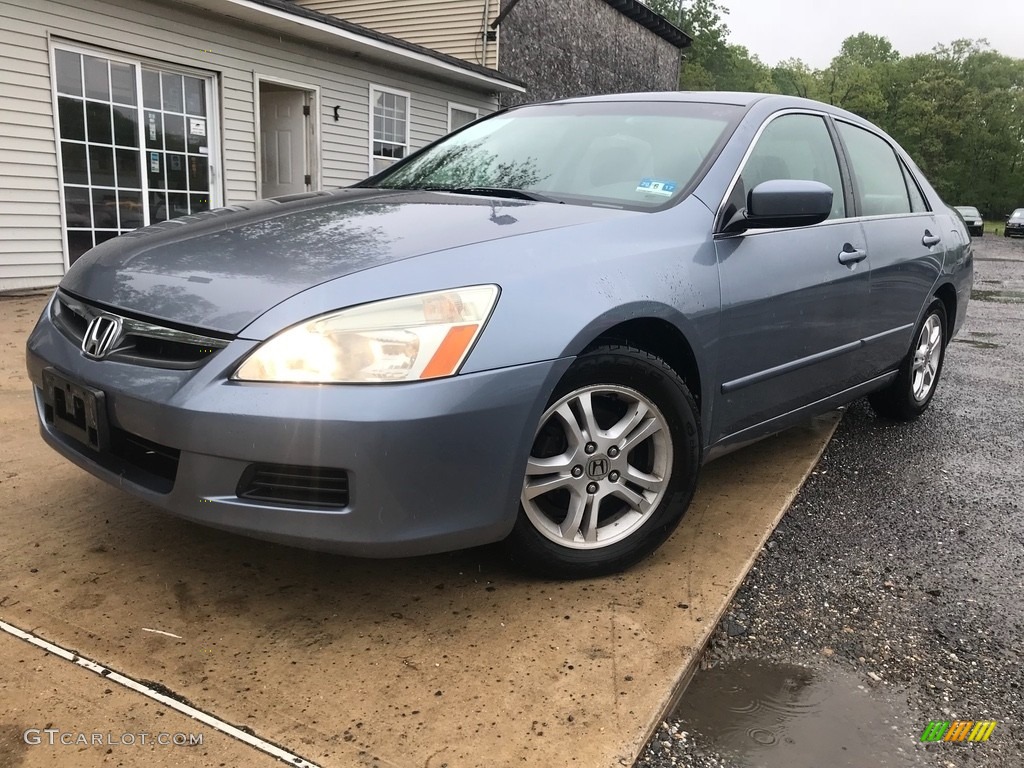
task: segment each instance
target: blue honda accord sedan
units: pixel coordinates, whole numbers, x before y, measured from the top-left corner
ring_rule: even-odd
[[[864,395],[883,417],[910,421],[927,409],[940,377],[945,347],[964,319],[974,273],[970,237],[906,153],[884,132],[847,111],[797,98],[735,93],[665,93],[584,98],[516,108],[477,121],[353,187],[233,206],[150,226],[97,246],[69,269],[28,340],[27,359],[43,439],[71,461],[126,492],[199,523],[279,542],[361,556],[405,556],[504,541],[514,561],[554,577],[584,577],[619,571],[655,550],[669,536],[689,504],[703,462]]]

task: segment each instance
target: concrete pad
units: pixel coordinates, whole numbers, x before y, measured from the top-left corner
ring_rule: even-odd
[[[279,765],[276,760],[174,711],[157,704],[15,638],[0,633],[0,768],[52,768],[56,766],[94,767],[115,765],[184,768],[224,765],[261,767]]]
[[[534,580],[506,568],[493,548],[402,561],[363,561],[294,550],[210,530],[159,513],[101,483],[57,456],[38,438],[27,382],[7,358],[21,345],[42,304],[0,300],[0,476],[4,531],[0,554],[0,618],[136,677],[159,682],[202,708],[324,766],[629,766],[668,706],[757,552],[823,450],[838,420],[835,416],[743,450],[707,467],[697,497],[679,530],[655,556],[624,575],[592,581],[556,583]],[[172,632],[177,639],[145,630]]]

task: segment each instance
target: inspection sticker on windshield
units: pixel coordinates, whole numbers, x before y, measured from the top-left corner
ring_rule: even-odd
[[[670,196],[675,193],[677,186],[675,182],[648,178],[643,178],[636,189],[637,192],[643,192],[665,196]]]

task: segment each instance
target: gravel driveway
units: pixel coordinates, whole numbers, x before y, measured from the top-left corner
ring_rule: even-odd
[[[914,425],[893,424],[876,418],[864,400],[852,404],[818,467],[767,544],[717,630],[675,716],[659,730],[636,766],[811,768],[854,766],[974,766],[1017,768],[1024,764],[1024,704],[1021,696],[1024,613],[1024,243],[990,236],[975,241],[975,289],[965,328],[948,348],[943,378],[929,411]],[[995,720],[998,724],[987,743],[919,743],[922,732],[931,720]]]

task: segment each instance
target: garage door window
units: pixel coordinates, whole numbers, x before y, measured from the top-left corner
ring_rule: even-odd
[[[91,247],[139,226],[208,209],[211,201],[211,138],[208,110],[212,85],[210,77],[166,70],[137,62],[114,59],[68,48],[54,48],[54,60],[59,144],[66,229],[65,243],[70,264]]]

